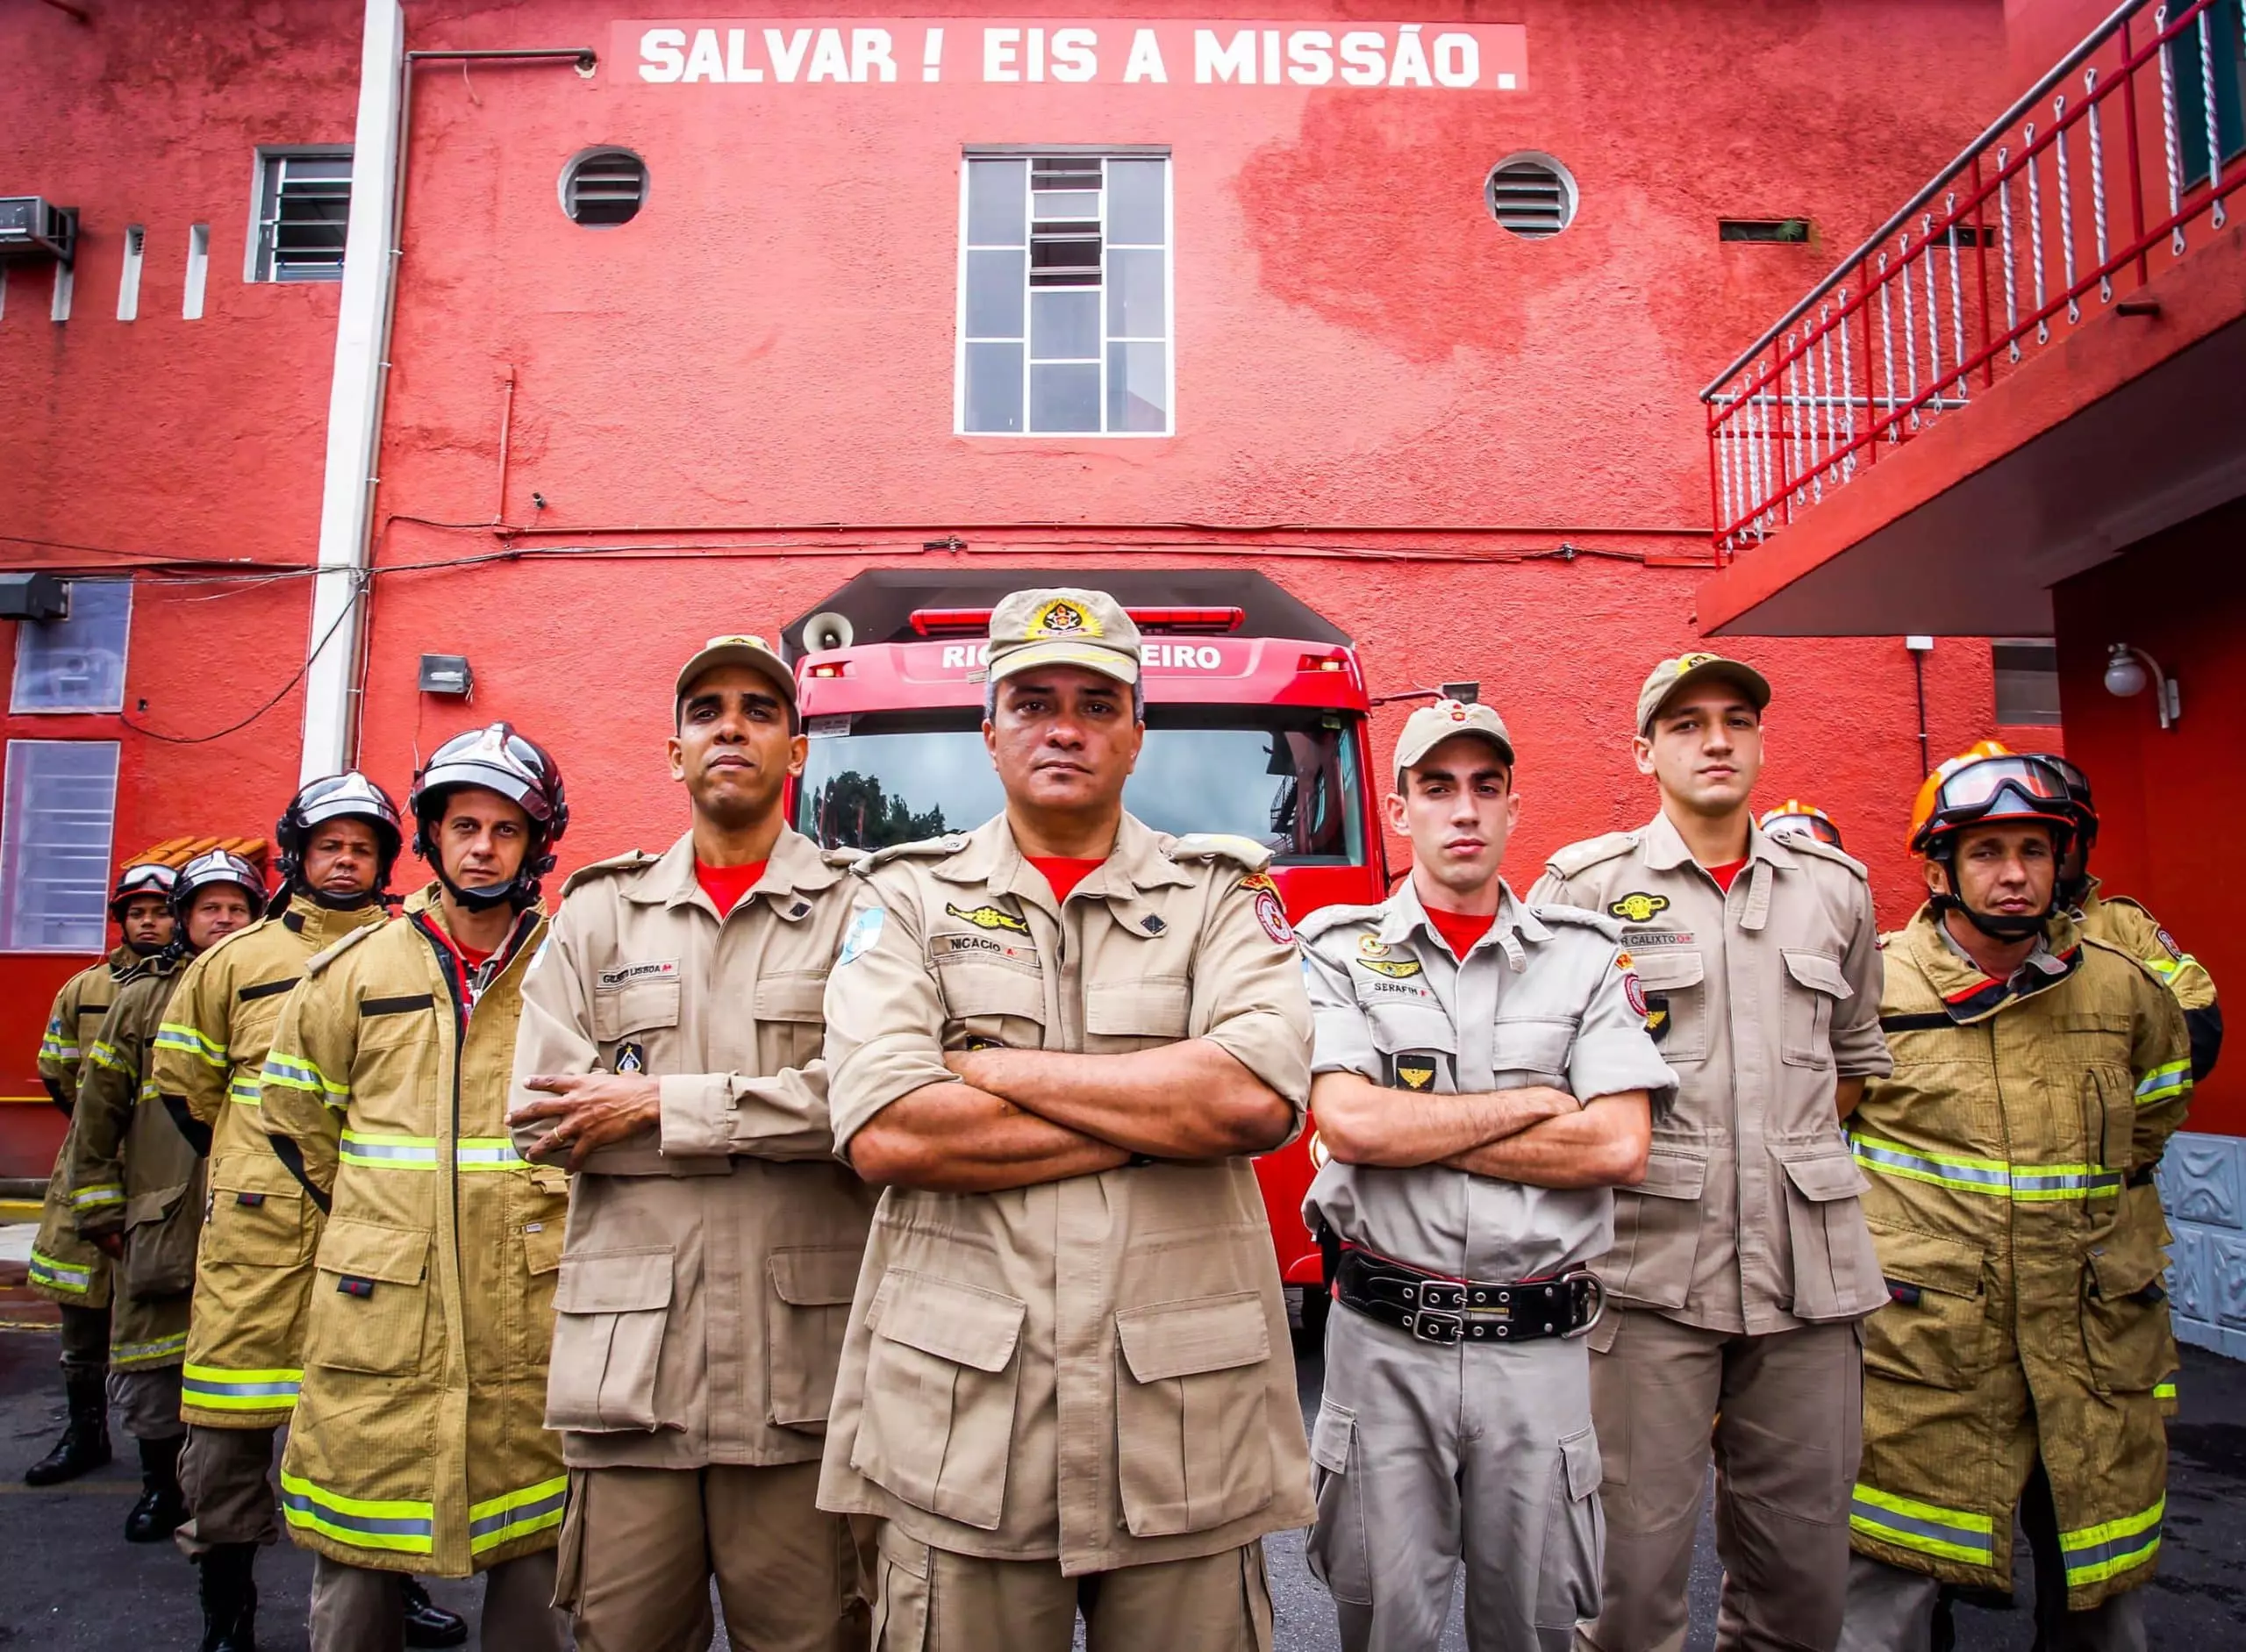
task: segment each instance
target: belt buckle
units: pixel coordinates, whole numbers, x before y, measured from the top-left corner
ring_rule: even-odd
[[[1416,1304],[1422,1310],[1460,1312],[1465,1308],[1467,1291],[1464,1284],[1433,1280],[1420,1280],[1413,1292]]]
[[[1423,1309],[1407,1317],[1406,1328],[1415,1340],[1441,1346],[1455,1346],[1463,1340],[1465,1320],[1464,1313]]]
[[[1563,1284],[1571,1284],[1579,1280],[1588,1284],[1592,1297],[1592,1306],[1589,1316],[1581,1327],[1570,1329],[1563,1334],[1563,1339],[1571,1340],[1586,1335],[1592,1330],[1603,1317],[1606,1297],[1603,1284],[1593,1270],[1584,1269],[1571,1271],[1563,1277]]]

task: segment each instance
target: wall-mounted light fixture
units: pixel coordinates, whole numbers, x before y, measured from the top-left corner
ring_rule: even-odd
[[[2112,644],[2103,681],[2108,692],[2119,697],[2131,697],[2142,690],[2149,682],[2153,685],[2159,727],[2170,730],[2180,717],[2180,692],[2177,680],[2166,675],[2150,654],[2123,642]]]
[[[466,697],[471,694],[473,680],[470,664],[465,656],[424,654],[418,659],[418,687],[421,692],[439,696]]]

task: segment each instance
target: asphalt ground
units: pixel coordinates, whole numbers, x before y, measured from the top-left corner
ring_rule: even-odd
[[[126,1545],[121,1524],[139,1487],[130,1441],[112,1433],[119,1455],[105,1470],[57,1488],[32,1489],[20,1484],[21,1469],[43,1453],[60,1429],[61,1408],[52,1309],[5,1283],[11,1271],[0,1274],[0,1648],[11,1652],[141,1652],[196,1646],[200,1628],[191,1568],[168,1545]],[[2181,1412],[2172,1424],[2169,1502],[2159,1574],[2146,1597],[2151,1645],[2164,1652],[2207,1652],[2246,1647],[2246,1366],[2187,1348],[2180,1383]],[[1281,1652],[1338,1652],[1331,1605],[1304,1567],[1300,1534],[1280,1534],[1267,1543]],[[311,1558],[284,1541],[260,1558],[261,1646],[267,1652],[306,1652],[302,1605],[309,1597]],[[1963,1652],[2028,1652],[2033,1634],[2025,1606],[2008,1613],[1959,1608],[1956,1646]],[[1704,1514],[1691,1584],[1691,1652],[1712,1648],[1719,1576],[1709,1523]],[[427,1580],[437,1600],[476,1621],[482,1588],[473,1582]],[[1300,1362],[1300,1393],[1306,1415],[1315,1413],[1321,1369],[1315,1358]],[[1456,1605],[1441,1652],[1465,1652]],[[2023,1604],[2029,1595],[2024,1576],[2015,1593]]]

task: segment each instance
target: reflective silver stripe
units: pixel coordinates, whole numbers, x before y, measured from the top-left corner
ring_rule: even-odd
[[[74,1268],[43,1255],[34,1248],[29,1253],[28,1276],[32,1283],[74,1294],[84,1294],[90,1290],[91,1269]]]
[[[84,1210],[112,1205],[123,1205],[126,1200],[121,1184],[92,1184],[73,1191],[69,1196],[69,1203],[75,1210]]]
[[[440,1161],[436,1139],[396,1135],[364,1134],[347,1129],[342,1133],[340,1156],[341,1162],[373,1168],[411,1169],[434,1169]]]
[[[356,1547],[426,1555],[433,1550],[434,1505],[408,1501],[373,1501],[344,1498],[324,1491],[303,1478],[283,1472],[281,1498],[289,1524],[315,1530],[338,1541]]]
[[[1963,1511],[1949,1510],[1889,1494],[1859,1484],[1851,1498],[1851,1526],[1914,1550],[1984,1564],[1992,1563],[1994,1549],[1992,1521]]]
[[[183,1332],[146,1342],[114,1345],[111,1351],[111,1362],[113,1366],[160,1362],[184,1352],[188,1334]]]
[[[1859,1161],[1878,1169],[1897,1171],[1941,1184],[1990,1192],[2008,1192],[2012,1179],[2009,1167],[1999,1163],[1930,1157],[1909,1152],[1895,1145],[1856,1136],[1850,1141],[1853,1153]]]
[[[479,1552],[560,1524],[567,1499],[567,1477],[562,1477],[474,1505],[470,1511],[471,1552]]]
[[[525,1167],[526,1163],[516,1148],[511,1140],[507,1138],[463,1138],[456,1145],[456,1162],[461,1170],[504,1170]]]

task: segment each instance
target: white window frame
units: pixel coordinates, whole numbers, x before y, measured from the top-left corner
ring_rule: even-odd
[[[126,589],[125,631],[118,647],[119,665],[117,697],[113,704],[60,706],[31,706],[20,703],[24,671],[30,655],[24,645],[23,626],[19,624],[11,677],[8,715],[14,717],[62,717],[117,714],[123,711],[130,666],[134,593],[132,579],[72,577],[64,581],[67,589],[84,585],[121,585]]]
[[[959,161],[953,434],[981,440],[1048,441],[1169,440],[1177,433],[1177,354],[1178,302],[1176,261],[1175,204],[1177,187],[1177,156],[1168,146],[1138,144],[983,144],[965,147]],[[968,304],[969,162],[981,159],[1034,160],[1035,156],[1096,156],[1101,159],[1159,159],[1164,161],[1163,266],[1167,334],[1164,340],[1165,427],[1159,431],[1036,432],[1029,428],[1029,312],[1026,295],[1024,310],[1022,431],[973,431],[965,425]],[[1101,218],[1102,281],[1091,290],[1100,295],[1101,331],[1099,405],[1105,421],[1109,345],[1153,340],[1110,340],[1105,333],[1108,191],[1103,176]],[[1028,247],[1026,222],[1023,247],[1026,280]]]
[[[105,747],[110,754],[110,805],[100,858],[102,875],[94,906],[95,920],[92,947],[61,946],[22,947],[12,944],[13,912],[0,909],[0,953],[17,955],[99,955],[106,950],[107,898],[110,888],[109,873],[114,853],[117,805],[120,790],[120,742],[113,740],[11,740],[6,741],[4,769],[0,769],[0,867],[13,870],[11,828],[15,822],[4,805],[18,762],[18,748],[35,746]]]
[[[300,275],[285,281],[273,273],[267,238],[268,209],[267,180],[272,163],[294,159],[354,159],[354,144],[259,146],[254,151],[244,275],[246,284],[293,284],[342,279],[340,264],[333,275]],[[350,186],[356,190],[355,167]]]

